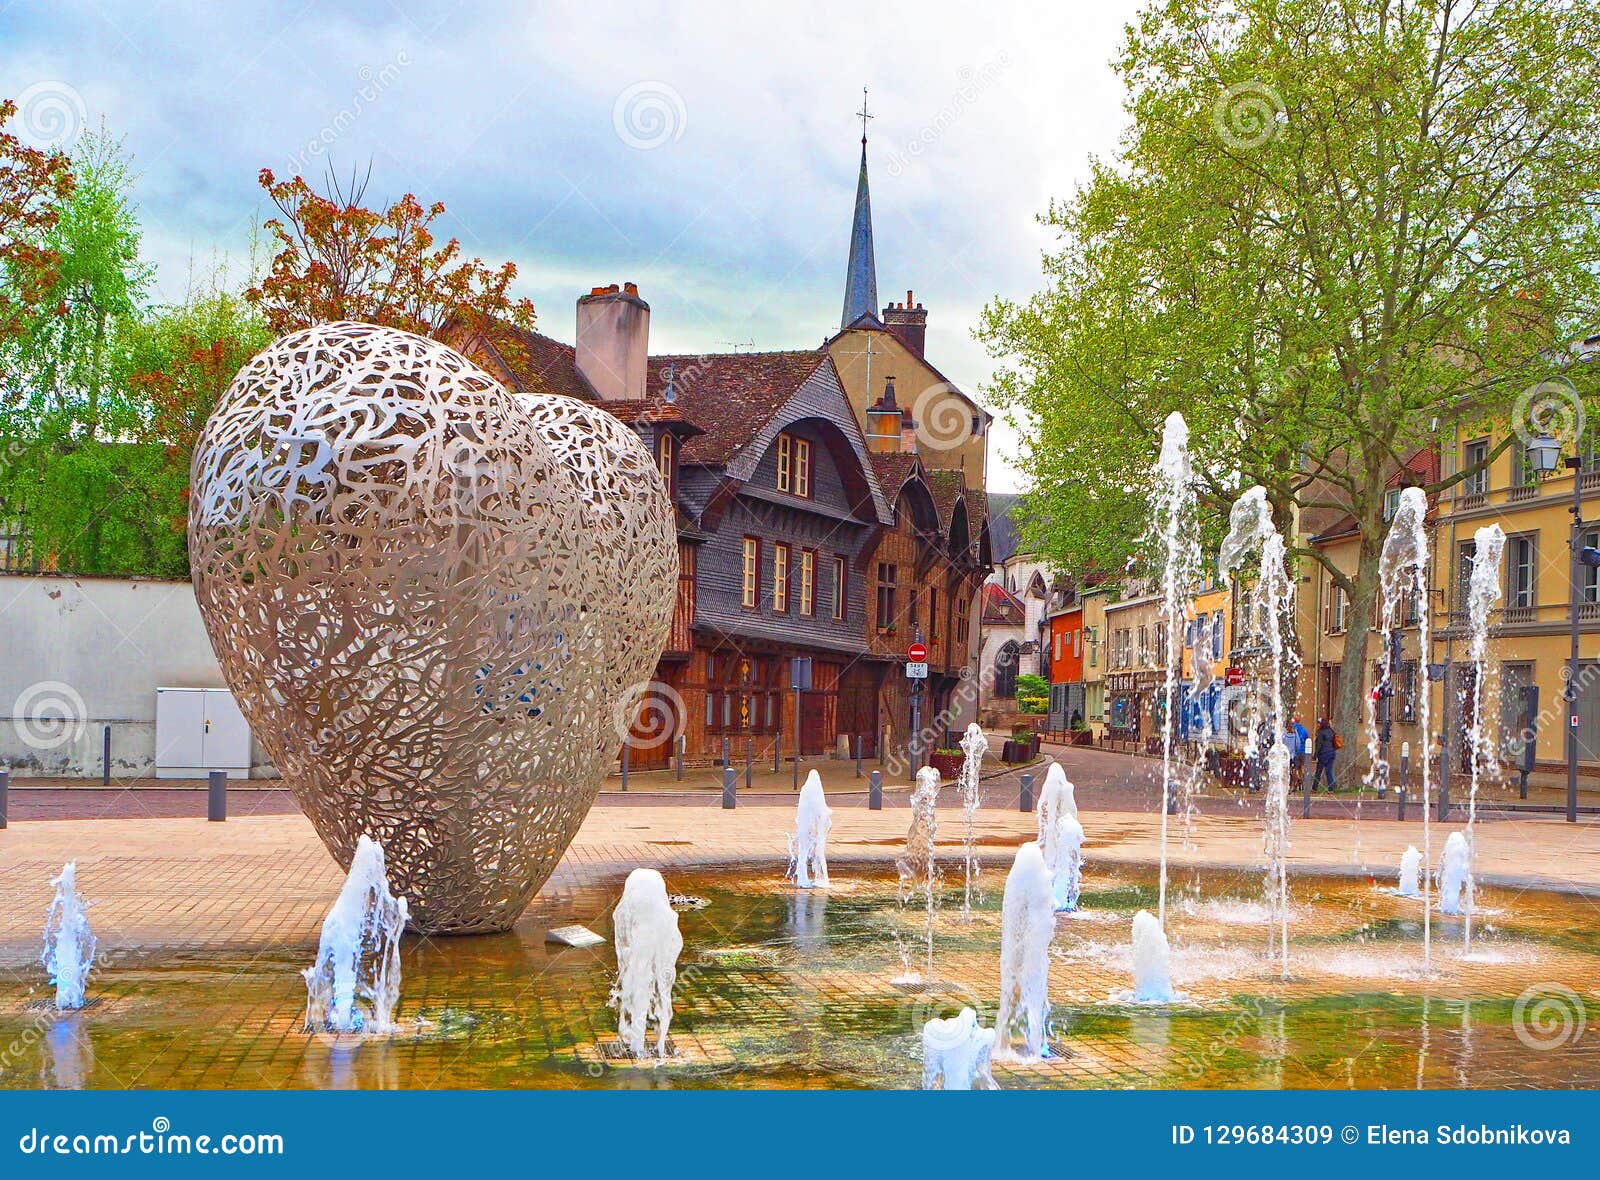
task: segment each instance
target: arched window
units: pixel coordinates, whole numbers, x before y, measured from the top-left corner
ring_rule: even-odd
[[[1014,698],[1016,694],[1016,684],[1020,654],[1020,646],[1014,641],[1007,641],[998,651],[995,658],[994,695],[998,698]]]

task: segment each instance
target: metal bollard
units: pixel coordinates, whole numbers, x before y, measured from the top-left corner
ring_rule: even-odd
[[[1034,806],[1033,793],[1033,775],[1029,773],[1023,773],[1020,778],[1019,812],[1032,812]]]
[[[111,728],[109,724],[103,727],[102,776],[102,786],[110,786],[111,772],[110,764],[111,758]]]
[[[862,735],[855,735],[855,748],[854,752],[855,770],[855,777],[859,778],[862,777],[862,750],[863,742]]]
[[[684,777],[684,760],[686,740],[686,735],[679,735],[676,740],[675,765],[676,781],[682,782]]]
[[[628,790],[630,769],[630,741],[625,740],[620,753],[621,789],[624,793]]]
[[[731,766],[731,753],[730,738],[724,737],[722,741],[722,753],[721,764],[725,767]]]
[[[227,772],[214,770],[209,772],[208,781],[208,822],[224,822],[227,817]]]
[[[736,774],[732,767],[725,767],[723,774],[722,809],[734,809],[736,805]]]
[[[0,766],[0,829],[5,829],[7,825],[7,810],[9,783],[9,767]]]
[[[748,737],[745,764],[744,784],[747,790],[752,788],[753,780],[753,737]]]
[[[873,770],[869,776],[869,810],[881,810],[883,802],[882,783],[882,775],[881,771]]]
[[[1406,817],[1406,811],[1408,791],[1407,787],[1402,785],[1397,794],[1397,819],[1403,821]]]

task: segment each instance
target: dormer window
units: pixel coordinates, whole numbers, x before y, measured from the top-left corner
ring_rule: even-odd
[[[675,497],[676,453],[677,439],[669,432],[663,431],[657,441],[657,452],[658,468],[669,498]]]
[[[779,435],[777,441],[777,490],[804,498],[810,498],[812,494],[812,445],[811,440],[784,432]]]

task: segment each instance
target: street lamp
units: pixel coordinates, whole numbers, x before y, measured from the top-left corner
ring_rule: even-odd
[[[1541,434],[1529,445],[1527,454],[1532,461],[1533,470],[1542,475],[1548,475],[1557,469],[1560,457],[1561,446],[1559,441],[1548,434]]]
[[[1568,707],[1566,748],[1567,768],[1567,821],[1577,822],[1577,796],[1578,728],[1577,700],[1579,677],[1580,604],[1582,600],[1582,571],[1585,567],[1600,569],[1600,549],[1584,545],[1581,495],[1584,471],[1583,457],[1576,453],[1565,458],[1564,465],[1573,472],[1573,486],[1571,552],[1569,608],[1570,644],[1568,675],[1563,695]],[[1538,447],[1543,440],[1542,436],[1533,446]]]

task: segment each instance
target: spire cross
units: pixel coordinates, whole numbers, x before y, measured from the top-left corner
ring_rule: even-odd
[[[862,119],[862,144],[865,145],[867,141],[867,124],[868,120],[874,117],[868,113],[867,98],[868,88],[863,86],[863,100],[862,109],[855,114]]]

